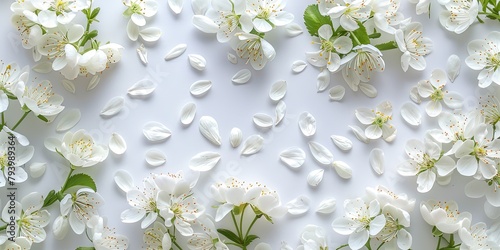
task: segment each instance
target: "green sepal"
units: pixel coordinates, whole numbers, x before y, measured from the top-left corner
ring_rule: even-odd
[[[90,16],[90,19],[95,19],[99,13],[100,12],[100,8],[98,7],[96,8],[92,11],[92,12]]]
[[[49,122],[49,121],[46,117],[42,115],[38,115],[37,117],[41,120],[45,122]]]
[[[248,235],[244,240],[244,245],[246,246],[250,245],[253,241],[259,238],[257,235]]]
[[[443,235],[443,232],[442,232],[438,229],[437,228],[435,225],[432,229],[432,234],[435,236],[439,237]]]
[[[44,200],[43,207],[47,207],[51,205],[57,201],[58,199],[57,194],[55,190],[51,190],[47,195]]]
[[[389,42],[375,45],[375,47],[379,49],[381,51],[389,50],[398,48],[398,46],[396,42],[395,41],[391,41]]]
[[[322,26],[326,24],[332,26],[332,31],[333,29],[333,25],[331,20],[329,16],[323,16],[319,11],[318,5],[316,4],[312,4],[314,5],[309,5],[304,12],[304,22],[307,29],[311,36],[319,36],[318,31],[318,29]]]

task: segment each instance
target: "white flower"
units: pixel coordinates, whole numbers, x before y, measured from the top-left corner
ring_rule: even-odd
[[[3,245],[0,245],[1,248],[2,246],[2,249],[13,250],[27,250],[31,249],[32,243],[25,237],[16,237],[14,241],[7,240]]]
[[[42,30],[40,26],[30,20],[21,12],[21,14],[14,14],[11,21],[13,25],[17,30],[20,34],[22,45],[25,49],[31,49],[35,47],[38,43],[42,35]]]
[[[260,70],[265,66],[268,61],[272,61],[275,57],[276,53],[272,45],[258,35],[242,33],[236,33],[237,38],[233,44],[233,48],[236,52],[238,56],[246,61],[246,63],[250,63],[255,70]]]
[[[446,201],[444,202],[431,200],[426,202],[422,202],[420,206],[420,211],[424,219],[429,225],[434,226],[440,231],[447,234],[452,234],[458,231],[461,227],[462,222],[466,218],[470,220],[471,218],[471,214],[467,212],[462,212],[458,211],[458,207],[455,201]]]
[[[65,217],[69,217],[69,223],[71,227],[76,234],[83,234],[86,225],[92,216],[98,215],[98,208],[102,205],[104,201],[102,197],[91,189],[87,188],[83,188],[78,190],[75,194],[68,194],[61,200],[60,205],[61,216]]]
[[[80,25],[75,24],[67,27],[65,25],[49,31],[41,37],[37,47],[38,52],[42,55],[47,57],[49,60],[54,59],[52,66],[53,70],[58,71],[66,67],[75,67],[78,62],[78,57],[79,53],[73,44],[81,39],[84,33],[84,27]]]
[[[64,158],[70,162],[73,167],[89,167],[94,165],[103,161],[107,158],[109,149],[103,145],[99,145],[95,143],[93,138],[84,130],[79,130],[74,133],[72,132],[67,132],[64,136],[60,146],[56,147],[57,152],[61,154]]]
[[[19,102],[24,110],[29,110],[33,112],[35,116],[39,116],[50,117],[55,116],[64,110],[64,106],[61,105],[63,101],[63,97],[52,92],[52,85],[49,81],[45,80],[35,86],[26,87],[23,96],[19,98]]]
[[[54,0],[50,1],[44,0],[32,0],[32,5],[36,8],[41,11],[38,15],[40,19],[41,12],[45,16],[52,18],[56,18],[57,22],[61,24],[67,24],[71,22],[75,17],[77,12],[90,7],[90,1],[86,0]],[[43,23],[48,23],[52,24],[55,20],[48,20],[40,23],[45,26]]]
[[[229,249],[225,243],[219,238],[219,234],[217,233],[217,229],[214,224],[213,219],[207,215],[199,217],[198,222],[200,226],[203,230],[203,233],[194,233],[192,237],[188,239],[187,245],[189,249],[196,250],[227,250]]]
[[[483,250],[496,249],[500,249],[500,246],[494,244],[489,238],[487,231],[487,227],[485,223],[481,222],[471,225],[471,220],[467,218],[463,220],[462,226],[459,230],[458,233],[462,242],[460,249],[463,250]]]
[[[481,96],[479,102],[479,110],[480,114],[484,117],[484,121],[494,127],[498,125],[500,121],[500,99],[499,101],[500,95],[500,86],[495,85],[486,89],[487,93]]]
[[[354,200],[345,200],[344,205],[345,215],[334,220],[332,224],[333,230],[342,235],[349,235],[348,244],[351,249],[359,249],[363,247],[371,236],[375,236],[384,228],[386,221],[384,214],[381,214],[381,209],[378,201],[374,200],[367,205],[363,199],[359,198]]]
[[[2,66],[0,70],[0,112],[6,111],[9,105],[9,96],[12,98],[18,98],[22,96],[24,92],[25,88],[25,84],[28,80],[29,76],[29,67],[25,67],[21,70],[18,65],[14,63],[8,64],[4,64],[2,61]]]
[[[18,236],[24,237],[31,243],[39,243],[45,240],[46,236],[46,233],[44,229],[50,222],[50,213],[46,210],[42,210],[44,199],[41,194],[33,192],[24,197],[21,201],[22,202],[14,201],[8,202],[2,212],[2,221],[11,221],[12,216],[16,221],[16,232],[18,232]],[[15,203],[15,209],[9,208],[13,202]],[[10,212],[14,210],[14,213]]]
[[[428,13],[430,8],[431,0],[410,0],[410,2],[416,4],[416,14],[419,15],[423,14],[424,13]]]
[[[384,227],[376,237],[376,238],[385,243],[383,249],[409,249],[412,244],[412,235],[404,228],[410,226],[410,214],[406,211],[390,204],[386,204],[382,209],[382,214],[384,214],[386,219],[386,223]]]
[[[144,26],[146,23],[146,17],[150,17],[154,16],[157,12],[158,8],[158,4],[156,0],[123,0],[123,4],[128,7],[123,13],[126,17],[130,17],[133,23],[138,26]]]
[[[285,1],[281,0],[247,0],[246,8],[246,12],[251,18],[255,29],[259,32],[268,32],[272,30],[275,26],[283,26],[293,21],[294,17],[293,14],[283,11],[286,5]]]
[[[468,197],[475,198],[480,198],[485,196],[488,203],[495,207],[500,207],[500,173],[496,173],[498,174],[494,177],[487,180],[473,180],[465,186],[465,193]]]
[[[156,223],[155,221],[152,228],[150,228],[146,229],[144,233],[143,240],[146,245],[146,249],[149,250],[167,250],[171,249],[172,244],[171,239],[166,227],[161,223],[156,221]]]
[[[357,118],[361,123],[365,125],[369,125],[365,131],[365,135],[370,139],[377,139],[381,137],[386,141],[390,142],[395,138],[397,130],[389,121],[392,120],[392,105],[389,101],[385,101],[376,106],[376,110],[365,108],[359,108],[355,110],[355,114]]]
[[[409,66],[416,70],[423,70],[426,66],[426,62],[424,56],[429,54],[431,52],[433,45],[432,41],[428,38],[422,36],[422,23],[415,22],[407,25],[402,28],[395,31],[395,39],[399,48],[403,54],[401,57],[401,63],[402,69],[406,72]]]
[[[489,244],[492,246],[500,246],[500,223],[496,223],[490,227],[487,231],[488,239]],[[498,248],[492,248],[495,250],[499,250],[500,248],[496,247]]]
[[[337,6],[337,4],[335,0],[318,0],[318,8],[320,12],[320,14],[326,16],[330,10],[332,8],[336,6]]]
[[[447,10],[443,10],[440,15],[439,18],[441,25],[448,30],[459,34],[463,33],[476,19],[478,15],[479,9],[478,2],[473,0],[454,0],[450,1],[444,5]]]
[[[34,153],[34,148],[30,146],[25,147],[21,145],[12,145],[12,142],[16,142],[9,139],[10,135],[6,132],[3,129],[0,133],[0,168],[3,173],[4,174],[0,174],[0,187],[4,187],[7,183],[6,182],[7,178],[11,182],[17,183],[21,183],[27,180],[28,176],[26,172],[22,167],[24,165],[31,159]],[[15,152],[14,156],[8,152]],[[15,151],[12,150],[12,147],[15,147]],[[14,173],[9,175],[9,172]]]
[[[399,25],[404,18],[403,14],[398,11],[401,3],[400,0],[384,0],[380,1],[372,1],[372,9],[374,22],[377,28],[381,30],[390,34],[394,34],[396,30],[393,26]]]
[[[124,47],[118,44],[114,43],[109,43],[99,46],[99,50],[105,53],[107,57],[107,63],[106,67],[109,67],[111,63],[112,64],[116,63],[120,61],[122,56],[122,52],[124,49]]]
[[[382,208],[387,205],[391,205],[408,212],[412,212],[414,208],[415,204],[415,199],[409,199],[406,194],[397,194],[387,188],[380,185],[375,188],[367,187],[366,190],[366,197],[364,198],[366,201],[377,200]]]
[[[262,189],[258,183],[248,183],[239,180],[233,177],[229,177],[224,183],[217,183],[211,186],[211,192],[213,196],[215,201],[221,203],[218,207],[216,212],[215,221],[217,222],[223,219],[226,215],[230,213],[234,207],[252,203],[261,193]]]
[[[348,85],[353,91],[357,91],[360,81],[364,82],[368,82],[370,79],[370,73],[374,71],[380,72],[384,71],[385,63],[382,57],[382,54],[379,49],[369,44],[363,44],[357,46],[353,48],[352,52],[351,52],[341,59],[341,64],[344,66],[342,70],[342,74],[344,79]]]
[[[423,98],[430,98],[429,102],[426,106],[426,113],[431,117],[435,117],[441,114],[442,110],[442,106],[441,101],[443,101],[445,105],[452,109],[461,109],[463,102],[463,98],[456,92],[445,90],[444,89],[447,83],[447,77],[445,72],[441,69],[437,69],[432,72],[430,80],[423,80],[418,82],[417,87],[419,95]]]
[[[456,142],[462,140],[467,140],[465,139],[470,138],[474,135],[476,128],[476,113],[460,114],[452,114],[447,112],[443,112],[439,117],[438,122],[440,129],[432,129],[428,132],[434,140],[441,143],[445,143]]]
[[[323,228],[322,228],[318,226],[309,224],[302,231],[300,238],[302,245],[301,245],[296,249],[299,250],[303,250],[324,249],[328,249],[328,247],[326,239],[326,234]]]
[[[342,5],[338,5],[330,9],[328,13],[332,19],[339,19],[340,26],[341,26],[348,31],[352,31],[357,30],[359,26],[357,22],[358,21],[362,22],[367,20],[370,16],[371,8],[371,0],[343,0],[344,4]]]
[[[425,144],[421,141],[412,139],[407,142],[405,146],[405,151],[410,159],[398,165],[398,173],[403,176],[417,176],[417,183],[418,185],[417,190],[422,193],[428,192],[433,186],[437,176],[440,177],[448,176],[455,168],[455,163],[451,157],[447,156],[441,156],[441,146],[438,144],[429,140],[425,140]]]
[[[158,213],[157,198],[159,189],[154,180],[157,177],[153,176],[150,176],[143,179],[143,188],[141,192],[139,189],[134,188],[127,191],[127,200],[129,204],[132,208],[126,210],[121,213],[121,218],[122,222],[127,223],[134,223],[144,218],[145,217],[141,224],[141,228],[146,228],[154,222],[158,217]],[[129,186],[133,186],[132,182]]]
[[[470,68],[474,70],[481,70],[477,78],[479,82],[479,87],[484,88],[488,87],[492,82],[500,85],[500,32],[494,31],[489,33],[486,39],[479,40],[475,40],[471,41],[468,45],[468,51],[469,55],[465,61]]]
[[[96,250],[123,250],[128,249],[128,243],[129,241],[127,237],[115,233],[114,228],[112,229],[104,225],[104,219],[94,214],[87,223],[87,227],[91,229],[91,233],[93,245]]]
[[[82,75],[86,75],[88,73],[94,75],[99,72],[101,72],[105,70],[108,62],[108,58],[105,52],[101,50],[97,50],[93,49],[88,51],[79,58],[78,65],[80,70],[80,74]]]
[[[320,45],[320,51],[306,53],[307,60],[314,66],[322,68],[327,67],[330,72],[336,72],[340,68],[341,64],[341,59],[339,54],[346,54],[351,51],[352,47],[353,47],[351,39],[345,36],[342,36],[337,38],[333,38],[333,31],[330,25],[325,24],[320,27],[318,31],[319,37],[314,39],[312,43]]]
[[[212,5],[213,9],[209,9],[206,15],[213,20],[218,27],[217,34],[217,40],[222,43],[227,42],[234,37],[235,33],[240,29],[240,25],[242,31],[249,34],[253,27],[252,21],[250,16],[246,14],[246,0],[213,0]]]

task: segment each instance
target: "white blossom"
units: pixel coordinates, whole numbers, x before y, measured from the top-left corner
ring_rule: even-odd
[[[377,139],[381,137],[385,140],[389,142],[395,138],[397,130],[390,122],[392,119],[392,105],[389,101],[385,101],[376,106],[376,110],[365,108],[359,108],[355,110],[355,114],[358,120],[363,124],[368,126],[365,131],[366,137],[370,139]]]
[[[68,194],[61,200],[60,205],[61,216],[69,219],[69,223],[73,231],[77,234],[81,234],[84,232],[86,225],[92,217],[98,215],[98,208],[104,204],[104,200],[99,194],[88,188],[83,188],[78,190],[75,194]]]
[[[79,130],[75,132],[67,132],[64,136],[61,145],[56,146],[56,151],[61,154],[64,158],[70,162],[73,167],[89,167],[103,161],[107,158],[109,149],[103,145],[96,144],[90,134],[89,134],[84,130]]]
[[[484,88],[488,87],[492,82],[500,85],[500,32],[494,31],[489,33],[485,39],[480,39],[471,41],[468,45],[467,49],[469,54],[465,61],[470,68],[474,70],[480,70],[478,77],[478,81],[479,87]]]
[[[420,207],[420,211],[424,219],[429,225],[434,226],[440,231],[447,234],[452,234],[458,231],[462,227],[462,223],[464,219],[471,219],[471,214],[467,212],[460,212],[457,205],[455,201],[439,201],[429,200],[429,201],[421,203]]]
[[[476,19],[478,15],[479,10],[479,6],[477,1],[471,0],[452,0],[454,1],[449,1],[444,5],[446,9],[442,11],[439,17],[440,22],[443,27],[450,31],[460,34],[464,32]]]
[[[353,91],[357,91],[359,86],[359,82],[368,82],[371,78],[370,74],[374,71],[383,72],[385,67],[385,63],[382,57],[382,54],[379,49],[369,44],[363,44],[357,46],[353,48],[352,52],[351,52],[341,59],[341,63],[343,66],[342,70],[342,74],[344,79],[348,85]]]
[[[433,46],[431,39],[422,36],[422,23],[414,22],[406,25],[402,28],[395,31],[395,40],[400,50],[403,54],[401,57],[401,65],[403,70],[406,72],[409,66],[416,70],[423,70],[426,66],[426,62],[424,56],[428,55],[431,51]]]

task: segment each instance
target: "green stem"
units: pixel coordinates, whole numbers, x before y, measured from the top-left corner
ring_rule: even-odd
[[[5,116],[3,111],[1,114],[2,124],[3,127],[5,124]]]
[[[5,225],[0,227],[0,231],[6,230],[7,226],[7,224]]]
[[[31,111],[28,111],[23,114],[23,115],[18,121],[18,122],[10,129],[14,131],[21,123],[27,116]]]
[[[369,238],[365,245],[365,246],[368,250],[372,250],[370,242],[372,240]]]
[[[258,219],[258,218],[256,215],[255,217],[252,221],[245,235],[245,238],[243,239],[246,239],[248,235],[255,223]]]
[[[60,191],[58,192],[62,192],[61,193],[67,190],[66,189],[66,188],[68,181],[75,169],[74,170],[73,166],[71,166],[70,171],[68,174],[68,176],[67,176],[65,181]]]
[[[343,244],[345,245],[342,245],[337,248],[336,249],[336,250],[340,250],[340,249],[350,246],[347,244]]]
[[[477,14],[491,16],[496,18],[496,19],[500,21],[500,15],[492,13],[484,12],[480,12]]]
[[[440,248],[442,237],[443,236],[439,236],[438,243],[436,249],[437,250],[441,249]]]
[[[242,238],[244,230],[243,232],[243,225],[244,215],[246,208],[247,205],[245,204],[243,207],[242,211],[240,215],[240,231],[241,233],[240,238],[243,242],[244,240],[244,238]]]
[[[352,32],[350,32],[351,37],[354,38],[355,41],[359,46],[361,43],[354,33]]]
[[[241,233],[237,222],[233,211],[231,211],[231,216],[234,224],[237,231],[237,233],[240,239],[242,238],[242,231]]]
[[[450,234],[449,247],[453,247],[451,246],[455,245],[454,236],[454,234]]]
[[[383,242],[378,246],[377,250],[378,250],[387,242]]]

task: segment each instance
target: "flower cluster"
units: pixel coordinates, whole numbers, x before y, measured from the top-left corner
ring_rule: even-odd
[[[405,18],[399,10],[400,0],[394,0],[386,1],[352,0],[336,1],[320,0],[317,4],[311,5],[305,10],[304,17],[305,24],[313,39],[313,44],[319,45],[319,50],[306,53],[307,60],[312,65],[322,70],[320,76],[341,71],[344,79],[349,87],[354,91],[360,90],[372,98],[376,95],[366,93],[366,89],[374,89],[369,83],[373,72],[382,72],[385,68],[382,51],[399,48],[402,53],[401,60],[401,66],[405,72],[410,66],[416,70],[422,70],[426,67],[425,56],[432,51],[432,41],[422,35],[422,25]]]
[[[370,249],[373,240],[379,243],[378,249],[409,249],[412,244],[412,235],[405,229],[410,227],[410,214],[415,206],[415,199],[410,199],[404,194],[396,194],[381,185],[375,188],[367,188],[365,196],[351,200],[345,200],[344,205],[345,215],[334,220],[332,226],[335,232],[344,235],[349,235],[348,244],[342,246],[337,249],[349,246],[352,249],[360,249],[365,246]]]
[[[23,48],[32,50],[35,62],[41,60],[42,56],[51,62],[53,71],[60,71],[67,79],[71,80],[81,75],[93,75],[102,72],[112,64],[120,61],[123,46],[112,43],[102,44],[95,38],[99,35],[97,30],[91,30],[91,24],[97,20],[100,9],[92,7],[93,0],[29,0],[27,1],[16,1],[11,5],[12,17],[12,23],[20,33]],[[78,13],[83,13],[87,20],[86,27],[76,23]]]
[[[264,68],[268,61],[272,61],[275,57],[276,53],[272,45],[264,39],[267,33],[280,26],[283,26],[292,22],[295,17],[290,13],[283,11],[286,5],[285,1],[279,0],[213,0],[209,9],[205,13],[193,16],[193,25],[200,30],[207,33],[216,33],[218,42],[225,43],[229,43],[240,58],[251,64],[256,71]]]
[[[156,0],[123,0],[123,4],[128,8],[122,13],[125,17],[129,18],[127,26],[127,32],[128,36],[132,41],[136,41],[140,37],[147,42],[152,42],[156,41],[160,38],[161,34],[161,29],[154,27],[150,27],[144,28],[147,23],[147,19],[152,17],[157,14],[158,8],[158,4]]]

